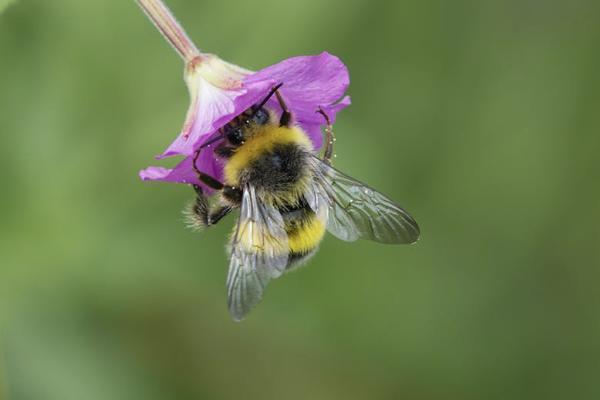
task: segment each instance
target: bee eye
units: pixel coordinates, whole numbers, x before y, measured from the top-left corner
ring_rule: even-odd
[[[225,129],[225,133],[229,142],[235,145],[239,145],[240,144],[244,141],[244,135],[243,130],[239,127],[226,126]]]
[[[259,109],[255,111],[253,118],[253,122],[260,125],[264,125],[269,119],[269,115],[267,111],[263,108],[259,108]]]

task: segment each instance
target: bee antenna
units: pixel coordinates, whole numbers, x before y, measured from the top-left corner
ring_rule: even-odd
[[[221,134],[201,145],[199,149],[200,150],[210,145],[215,142],[220,140],[224,138],[226,136],[223,134]]]
[[[277,91],[282,85],[283,87],[283,83],[279,83],[275,87],[274,86],[268,94],[263,100],[263,101],[256,106],[256,111],[255,109],[254,114],[256,114],[257,110],[258,110],[264,106]]]

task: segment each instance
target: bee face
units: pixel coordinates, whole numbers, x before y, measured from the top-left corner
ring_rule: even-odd
[[[244,143],[246,135],[242,127],[234,125],[229,124],[224,127],[224,131],[227,139],[232,145],[238,146]]]
[[[271,119],[269,112],[263,107],[252,107],[246,112],[235,119],[223,127],[223,133],[231,145],[236,146],[240,146],[245,143],[249,136],[251,136],[254,129],[258,126],[263,126],[268,124]]]
[[[252,119],[253,122],[258,125],[264,125],[268,123],[270,119],[269,113],[262,107],[255,110]]]

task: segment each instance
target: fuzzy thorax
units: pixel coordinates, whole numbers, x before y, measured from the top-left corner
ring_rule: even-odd
[[[312,144],[304,131],[297,127],[281,127],[271,124],[257,127],[227,161],[224,168],[225,181],[227,185],[238,187],[247,183],[253,185],[265,202],[278,206],[283,206],[296,204],[306,189],[310,175],[308,167],[307,158],[312,151]]]

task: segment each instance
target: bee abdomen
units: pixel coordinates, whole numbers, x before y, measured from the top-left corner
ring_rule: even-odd
[[[282,211],[282,216],[284,220],[286,232],[288,236],[288,240],[289,252],[287,269],[298,266],[305,262],[316,252],[321,241],[325,233],[325,227],[322,221],[320,221],[305,201],[295,207],[286,209]]]
[[[301,266],[305,264],[318,250],[318,245],[311,250],[306,252],[290,252],[288,256],[288,260],[286,270],[292,270]]]

